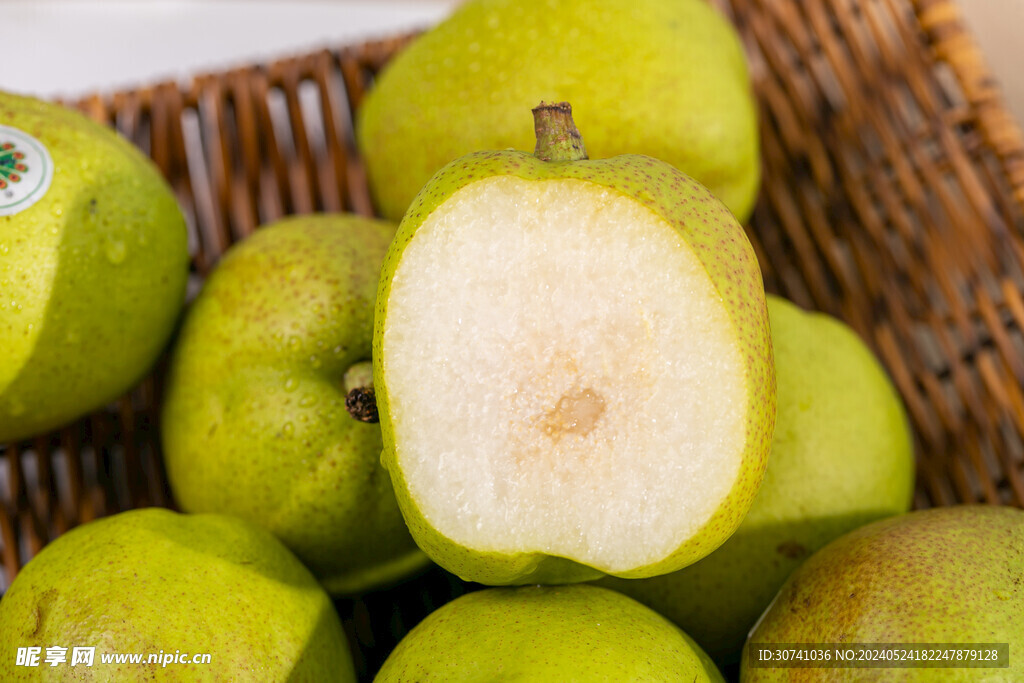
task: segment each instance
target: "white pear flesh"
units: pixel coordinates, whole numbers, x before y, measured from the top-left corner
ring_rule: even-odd
[[[382,347],[388,350],[382,366],[389,397],[396,461],[424,518],[440,533],[459,545],[491,553],[537,552],[571,559],[611,574],[650,565],[672,554],[710,519],[741,476],[748,404],[744,359],[735,326],[703,266],[674,227],[632,197],[576,178],[536,181],[498,175],[464,186],[428,216],[404,251],[393,276]]]

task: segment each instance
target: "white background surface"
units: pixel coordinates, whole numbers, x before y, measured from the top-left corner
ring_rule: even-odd
[[[0,65],[0,88],[44,97],[81,95],[97,91],[106,92],[169,78],[185,78],[200,71],[223,68],[328,47],[334,47],[432,25],[446,15],[459,0],[68,0],[0,0],[0,33],[4,47]],[[1024,122],[1024,43],[1024,0],[960,0],[967,22],[982,46],[1018,121]]]
[[[46,97],[83,95],[98,91],[108,92],[171,78],[183,79],[205,70],[215,70],[329,47],[333,48],[432,25],[448,14],[457,0],[204,0],[0,0],[0,34],[4,48],[0,64],[0,89]]]
[[[1024,0],[958,0],[969,28],[978,40],[995,75],[1000,82],[1009,107],[1019,123],[1024,127],[1024,34]]]

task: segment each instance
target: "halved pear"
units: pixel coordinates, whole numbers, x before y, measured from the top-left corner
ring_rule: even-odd
[[[771,441],[775,417],[775,379],[763,284],[756,258],[739,223],[704,187],[667,164],[643,155],[588,161],[565,105],[537,108],[538,156],[510,150],[472,154],[449,164],[422,190],[402,223],[386,257],[377,302],[374,338],[374,382],[384,438],[383,462],[390,472],[402,512],[418,544],[438,563],[463,578],[491,585],[584,581],[605,574],[639,578],[673,571],[710,553],[737,528],[758,489]]]

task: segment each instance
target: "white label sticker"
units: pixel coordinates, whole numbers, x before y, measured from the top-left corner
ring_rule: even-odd
[[[18,129],[0,125],[0,216],[17,214],[35,204],[48,190],[52,182],[54,171],[54,164],[45,146],[35,138]]]

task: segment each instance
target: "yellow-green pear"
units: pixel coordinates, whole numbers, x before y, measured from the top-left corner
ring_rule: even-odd
[[[493,588],[466,594],[433,612],[400,641],[375,678],[375,683],[475,683],[487,681],[556,681],[568,683],[612,682],[619,683],[699,683],[724,681],[712,661],[686,634],[648,608],[616,592],[588,585]]]
[[[418,195],[389,249],[381,275],[374,332],[374,382],[385,446],[383,457],[412,536],[433,560],[462,578],[493,585],[582,581],[608,574],[636,578],[674,571],[710,553],[737,528],[755,495],[765,467],[775,419],[775,378],[763,283],[751,245],[732,213],[705,188],[667,163],[636,154],[589,161],[565,103],[537,107],[537,156],[511,150],[479,152],[450,163]]]
[[[396,226],[348,214],[320,214],[285,219],[262,228],[227,252],[189,310],[173,354],[162,413],[162,434],[167,473],[176,500],[184,511],[232,514],[264,526],[280,538],[313,572],[333,595],[357,593],[391,582],[425,566],[426,560],[409,535],[396,504],[388,476],[380,465],[381,433],[378,425],[359,420],[345,407],[349,393],[369,389],[373,306],[380,267]]]
[[[682,627],[719,663],[737,662],[748,632],[790,573],[819,548],[840,535],[877,519],[909,511],[915,482],[912,436],[900,399],[872,352],[848,326],[825,314],[805,312],[783,298],[767,296],[777,380],[777,419],[772,449],[760,491],[740,527],[718,550],[697,563],[672,574],[634,581],[610,579],[604,584],[642,601]]]
[[[356,681],[350,651],[341,622],[327,594],[303,565],[270,533],[236,518],[217,515],[187,515],[151,507],[122,513],[77,527],[53,541],[24,567],[0,602],[0,679],[8,682],[54,680],[120,681]]]
[[[189,261],[185,220],[169,187],[153,164],[135,147],[112,131],[71,110],[32,98],[0,92],[0,443],[26,438],[58,427],[108,403],[132,387],[148,371],[168,341],[183,304]]]
[[[933,681],[1011,683],[1024,680],[1024,550],[1024,511],[1012,507],[965,505],[917,511],[868,524],[831,542],[794,571],[752,631],[743,650],[740,679],[744,683],[791,681],[843,683],[864,681],[926,683]],[[768,660],[760,652],[777,644],[812,643],[827,645],[863,644],[859,658],[840,667],[808,668],[755,666],[755,659]],[[917,654],[903,654],[911,647]]]
[[[415,40],[386,65],[358,112],[357,137],[377,205],[384,216],[399,221],[421,187],[447,162],[479,150],[512,148],[527,151],[533,148],[527,111],[539,101],[572,101],[580,128],[586,133],[590,156],[595,159],[635,153],[661,158],[710,188],[743,222],[750,215],[759,187],[759,153],[756,105],[741,44],[731,24],[704,0],[471,0],[460,5],[451,17]]]

